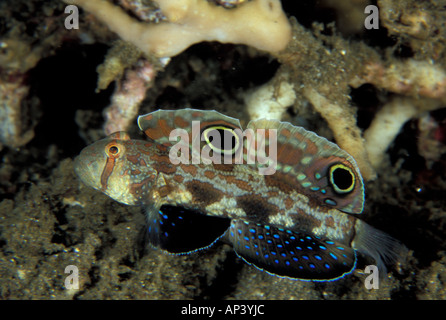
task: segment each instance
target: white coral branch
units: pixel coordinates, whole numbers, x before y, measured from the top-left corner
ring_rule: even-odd
[[[400,131],[404,124],[411,119],[419,116],[424,112],[434,110],[443,106],[440,101],[428,99],[415,100],[411,98],[403,97],[397,97],[392,100],[383,107],[375,116],[369,128],[365,131],[364,136],[366,140],[366,149],[371,163],[374,168],[378,168],[381,164],[384,158],[386,151]]]
[[[105,23],[111,30],[115,32],[124,40],[132,43],[147,54],[152,54],[158,57],[172,57],[183,51],[193,44],[205,41],[218,41],[224,43],[245,44],[264,51],[276,52],[284,49],[291,38],[291,27],[281,5],[280,0],[258,0],[245,3],[239,7],[229,10],[203,0],[156,0],[163,14],[169,21],[156,24],[150,24],[138,21],[132,18],[116,5],[104,0],[64,0],[65,2],[79,5]]]

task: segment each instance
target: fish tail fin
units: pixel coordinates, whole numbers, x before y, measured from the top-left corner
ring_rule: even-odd
[[[352,242],[352,247],[356,250],[374,259],[381,276],[385,276],[387,273],[387,266],[391,266],[404,261],[407,255],[408,251],[407,247],[398,240],[383,232],[374,228],[366,223],[358,219],[355,226],[356,234]]]

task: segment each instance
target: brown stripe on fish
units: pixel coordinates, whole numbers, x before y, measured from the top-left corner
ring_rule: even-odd
[[[216,174],[214,171],[208,170],[204,170],[206,171],[203,171],[204,176],[209,179],[214,179],[214,178]]]
[[[174,181],[176,181],[178,183],[183,183],[184,179],[184,177],[182,175],[176,174],[174,175],[173,176]]]
[[[218,178],[221,180],[227,181],[226,182],[227,184],[236,186],[241,189],[246,191],[253,192],[253,190],[252,188],[247,181],[240,179],[237,178],[233,175],[218,174]]]
[[[280,132],[281,136],[282,136],[288,139],[289,138],[291,137],[291,133],[289,129],[283,128],[282,129]]]
[[[267,191],[267,193],[266,193],[268,198],[278,197],[280,195],[279,192],[275,191]]]
[[[169,137],[170,133],[174,128],[170,127],[165,119],[159,119],[156,126],[155,127],[147,128],[144,132],[148,137],[154,140],[161,139],[159,138],[165,137]]]
[[[160,152],[162,152],[167,153],[169,149],[168,148],[167,146],[161,144],[157,144],[156,147]]]
[[[174,190],[171,186],[167,185],[166,185],[159,187],[157,190],[159,194],[162,198],[166,197]]]
[[[115,157],[107,157],[107,160],[101,175],[101,191],[103,191],[104,192],[107,188],[108,179],[113,171],[115,164]]]
[[[325,219],[325,225],[330,228],[334,228],[335,226],[335,222],[332,216],[327,216]]]
[[[150,160],[155,161],[153,162],[167,163],[171,163],[171,162],[168,156],[164,154],[158,155],[160,154],[152,154],[150,158]]]
[[[332,208],[326,205],[324,205],[321,203],[321,199],[322,198],[313,196],[314,197],[309,196],[311,197],[308,197],[308,204],[309,206],[314,208],[318,208],[318,211],[322,213],[325,213],[331,210],[332,210]]]
[[[237,205],[245,212],[248,217],[254,221],[265,221],[268,216],[274,215],[279,212],[279,208],[275,205],[269,203],[266,198],[259,195],[250,194],[248,195],[240,196],[236,197]]]
[[[143,158],[141,158],[139,162],[140,165],[144,167],[148,166],[147,165],[147,164]]]
[[[305,139],[306,146],[305,151],[306,154],[316,155],[319,151],[320,153],[320,147],[314,142],[309,139]]]
[[[292,208],[294,204],[293,198],[292,200],[290,197],[286,197],[284,201],[285,208],[288,210]]]
[[[274,187],[285,193],[290,193],[296,190],[297,186],[296,182],[294,178],[287,174],[285,174],[279,171],[276,171],[274,175],[265,175],[264,177],[266,186],[271,188]]]
[[[290,146],[290,148],[295,148],[297,147],[306,153],[313,155],[317,153],[319,150],[319,148],[317,144],[318,141],[315,142],[308,138],[304,135],[297,131],[293,132],[293,139],[286,140],[288,141],[286,142],[293,142]],[[319,140],[321,139],[320,137]]]
[[[176,168],[178,168],[169,161],[165,161],[165,158],[169,158],[165,156],[160,156],[162,157],[157,157],[157,159],[153,159],[151,160],[156,160],[151,162],[151,165],[157,172],[161,172],[167,174],[172,174],[176,172]]]
[[[219,171],[232,172],[234,169],[234,165],[232,164],[217,164],[213,163],[213,166],[215,170]]]
[[[296,147],[290,144],[283,144],[277,151],[277,162],[283,165],[292,165],[292,166],[296,165],[297,161],[302,158],[303,153],[303,149],[294,148]]]
[[[289,215],[294,225],[299,227],[299,229],[306,231],[311,231],[314,229],[312,228],[317,228],[321,226],[322,222],[318,219],[304,211],[305,210],[297,209],[295,213]]]
[[[138,145],[137,147],[137,151],[142,154],[149,155],[151,155],[153,152],[153,148],[144,146],[145,145]]]
[[[185,128],[191,126],[191,122],[190,124],[189,122],[184,120],[183,117],[177,116],[174,119],[174,123],[177,127],[181,128]]]
[[[185,185],[188,191],[191,193],[193,202],[201,205],[206,206],[219,201],[223,198],[224,194],[222,191],[215,189],[213,185],[209,183],[192,180],[193,181],[186,182]]]
[[[197,169],[196,165],[194,165],[180,164],[180,167],[184,172],[193,176],[196,176],[197,174]]]
[[[139,160],[140,154],[128,154],[127,156],[127,160],[132,163],[134,164],[138,164],[139,162]]]
[[[203,113],[199,111],[193,111],[192,116],[194,118],[203,117]]]

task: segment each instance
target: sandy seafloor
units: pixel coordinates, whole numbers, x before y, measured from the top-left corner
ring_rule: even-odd
[[[380,168],[377,180],[366,182],[366,204],[362,218],[372,225],[401,240],[410,250],[407,260],[392,269],[377,290],[365,289],[362,271],[367,262],[360,257],[357,271],[337,281],[319,283],[296,281],[274,277],[249,266],[239,259],[229,245],[219,242],[210,249],[184,256],[167,255],[145,246],[141,240],[146,222],[140,208],[122,205],[82,184],[73,173],[73,159],[83,147],[104,136],[102,111],[109,103],[114,84],[99,93],[95,93],[97,77],[96,67],[102,62],[111,42],[57,40],[58,47],[52,46],[50,38],[40,60],[29,70],[21,70],[21,76],[30,90],[22,102],[22,121],[35,124],[33,138],[24,145],[13,147],[4,144],[0,152],[0,299],[446,299],[445,243],[446,213],[445,181],[446,157],[440,153],[430,165],[418,151],[419,132],[416,119],[407,122],[388,151],[385,164]],[[195,45],[174,58],[164,71],[160,72],[148,92],[140,110],[141,114],[160,108],[192,107],[217,110],[246,121],[247,115],[243,105],[242,93],[266,82],[278,68],[279,63],[265,55],[253,54],[246,47],[213,43]],[[63,18],[63,5],[56,1],[7,1],[0,5],[0,37],[15,37],[32,48],[57,33]],[[391,95],[370,85],[352,91],[352,105],[358,108],[358,123],[363,130],[370,124],[369,119]],[[338,12],[329,8],[320,9],[314,1],[301,1],[306,12],[297,17],[311,29],[311,20],[331,23]],[[66,290],[64,268],[69,265],[78,266],[80,286],[78,290]],[[398,45],[398,39],[383,34],[373,42],[380,51]],[[326,123],[311,111],[312,125],[321,132],[327,132]],[[397,51],[403,59],[415,54],[409,43],[403,43]],[[285,116],[287,120],[298,124],[300,115],[290,110]],[[445,109],[436,111],[435,117],[444,126],[446,114]],[[352,41],[364,41],[367,35],[349,34],[345,30],[345,37],[351,36]],[[142,138],[135,123],[128,131],[134,137]],[[3,83],[12,79],[5,76],[7,65],[0,68]],[[12,99],[3,97],[0,108],[7,108]],[[425,1],[427,13],[434,5],[435,1]],[[445,62],[443,50],[438,56]]]

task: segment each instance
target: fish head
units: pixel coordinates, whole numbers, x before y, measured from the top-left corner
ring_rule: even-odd
[[[147,143],[146,141],[135,140],[131,140],[128,134],[124,132],[116,132],[104,139],[98,141],[84,148],[74,161],[74,170],[79,179],[86,185],[102,192],[118,202],[129,205],[135,205],[142,202],[143,198],[151,189],[157,178],[157,171],[150,166],[148,161],[144,161],[144,155],[141,151]]]

